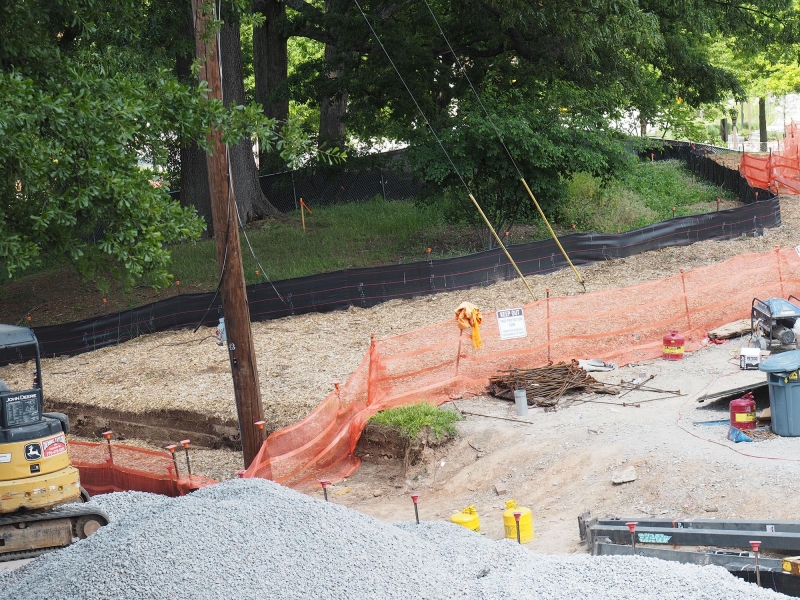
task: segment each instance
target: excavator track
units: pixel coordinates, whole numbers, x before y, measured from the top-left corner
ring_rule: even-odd
[[[46,512],[18,513],[0,517],[0,562],[30,558],[70,545],[76,539],[84,539],[101,527],[108,524],[110,520],[107,514],[102,510],[82,504],[68,504]]]

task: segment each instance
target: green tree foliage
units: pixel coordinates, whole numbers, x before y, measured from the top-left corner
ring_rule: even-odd
[[[202,144],[210,127],[222,129],[224,142],[234,143],[244,137],[258,136],[263,148],[278,150],[291,163],[311,147],[298,124],[288,123],[279,136],[274,122],[265,118],[258,104],[225,108],[220,102],[209,99],[205,84],[181,85],[173,74],[175,54],[186,51],[186,39],[173,35],[189,10],[189,2],[166,1],[163,5],[150,2],[98,0],[35,1],[6,3],[0,9],[0,155],[0,263],[10,277],[41,260],[44,254],[69,257],[81,272],[105,287],[112,276],[128,285],[146,275],[157,285],[169,283],[169,244],[199,237],[204,226],[193,208],[182,208],[158,185],[172,139],[198,139]]]
[[[518,2],[514,0],[494,0],[490,2],[427,0],[442,26],[528,181],[546,204],[554,207],[562,193],[564,177],[581,169],[604,177],[622,165],[624,139],[616,133],[615,121],[630,113],[696,134],[699,130],[694,125],[690,109],[740,93],[743,87],[733,71],[712,61],[708,49],[719,36],[735,37],[742,48],[756,48],[793,38],[798,27],[793,0],[760,0],[744,3],[733,0],[598,0]],[[468,85],[423,0],[395,4],[366,0],[360,4],[435,129],[439,132],[480,200],[500,225],[523,214],[529,201]],[[443,184],[452,194],[459,183],[429,133],[421,116],[352,1],[328,0],[323,11],[317,2],[288,0],[290,31],[337,47],[340,72],[336,78],[327,77],[320,59],[296,70],[287,83],[297,90],[315,90],[321,99],[344,89],[348,95],[347,131],[359,139],[385,138],[409,142],[412,162],[428,180]]]
[[[522,217],[535,218],[536,210],[523,186],[515,164],[525,177],[533,193],[548,212],[555,210],[564,190],[562,182],[574,173],[581,171],[609,177],[632,158],[623,145],[613,141],[623,138],[610,130],[597,130],[604,117],[591,108],[595,103],[589,99],[578,108],[564,108],[558,96],[576,94],[575,90],[563,90],[555,86],[534,104],[519,88],[505,91],[490,90],[484,93],[483,102],[490,116],[486,116],[476,101],[468,97],[458,104],[458,127],[442,129],[440,138],[466,183],[481,204],[493,225],[501,232]],[[456,207],[463,222],[482,223],[457,175],[443,156],[440,147],[426,131],[420,129],[412,134],[411,167],[426,179],[444,187],[451,199],[451,218],[457,217],[452,211]],[[485,247],[492,247],[494,241],[487,233],[483,239]],[[514,160],[510,160],[503,145],[498,142],[498,132]]]
[[[141,56],[128,52],[110,53],[96,21],[108,23],[112,14],[120,32],[131,33],[126,24],[137,15],[133,3],[66,0],[57,3],[45,2],[5,3],[0,25],[0,138],[0,260],[9,276],[39,261],[43,253],[68,256],[86,276],[112,275],[130,282],[148,273],[160,284],[167,283],[169,258],[166,244],[199,236],[203,226],[191,210],[183,209],[155,184],[159,175],[149,166],[162,139],[183,127],[198,130],[221,116],[220,108],[204,111],[201,93],[180,85],[150,60],[147,74],[137,74],[134,68],[143,66]]]

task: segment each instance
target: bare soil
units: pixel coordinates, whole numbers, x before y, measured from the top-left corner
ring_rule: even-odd
[[[695,401],[702,394],[764,381],[762,372],[742,372],[729,358],[742,342],[735,340],[688,354],[683,361],[654,360],[597,376],[610,382],[636,377],[642,370],[657,376],[648,384],[663,389],[679,389],[686,395],[650,401],[665,394],[632,392],[623,399],[640,407],[624,406],[612,396],[596,396],[599,401],[617,401],[617,405],[594,403],[576,404],[552,413],[533,408],[527,418],[516,417],[512,403],[486,397],[458,400],[454,404],[466,414],[466,421],[456,424],[460,437],[443,448],[428,449],[421,464],[405,472],[401,461],[383,458],[365,461],[353,476],[331,489],[330,499],[386,521],[413,520],[414,512],[409,493],[420,493],[419,507],[422,519],[443,519],[473,503],[481,518],[481,531],[490,538],[502,538],[504,501],[512,498],[533,511],[535,536],[530,549],[541,552],[574,552],[580,550],[576,517],[588,508],[593,514],[629,517],[796,519],[800,476],[800,438],[769,437],[765,441],[735,444],[726,440],[727,425],[699,425],[695,423],[728,419],[728,400],[708,406]],[[639,476],[634,482],[618,485],[611,484],[613,472],[632,465]],[[497,495],[495,485],[508,490]]]
[[[417,460],[406,460],[406,443],[394,432],[370,425],[356,452],[363,464],[350,478],[328,488],[329,500],[389,522],[414,520],[411,493],[420,493],[419,508],[422,520],[442,520],[472,504],[480,514],[482,534],[495,540],[503,536],[502,515],[505,500],[512,499],[533,511],[535,536],[529,547],[536,552],[581,552],[576,517],[587,509],[597,516],[695,518],[797,519],[797,499],[800,492],[800,439],[763,434],[764,441],[734,444],[726,439],[728,425],[708,423],[729,420],[728,400],[698,404],[697,398],[727,389],[764,383],[761,371],[741,371],[732,355],[746,340],[735,339],[719,346],[713,345],[686,355],[683,361],[652,360],[593,376],[610,384],[639,377],[644,373],[656,376],[647,384],[655,388],[680,391],[680,396],[635,390],[622,398],[606,395],[589,396],[587,402],[576,401],[555,411],[531,407],[528,417],[517,417],[512,403],[490,397],[461,398],[442,407],[461,411],[467,420],[455,424],[458,437],[442,445],[420,442]],[[212,450],[191,447],[193,471],[218,479],[235,478],[235,470],[241,468],[241,453],[226,449]],[[610,481],[617,469],[634,466],[637,480],[616,486]],[[141,440],[125,440],[126,444],[155,447]],[[769,401],[758,395],[759,411]],[[321,488],[305,492],[322,498]]]
[[[333,389],[332,380],[346,381],[365,355],[371,334],[384,337],[453,318],[455,307],[467,300],[487,311],[522,305],[531,300],[522,282],[511,280],[484,287],[404,300],[394,300],[371,308],[302,315],[252,324],[268,432],[301,420]],[[182,431],[197,430],[198,439],[207,435],[206,421],[225,427],[236,427],[236,413],[226,350],[214,343],[212,328],[201,328],[196,334],[189,330],[162,332],[137,338],[127,343],[85,354],[42,361],[46,400],[64,405],[83,406],[126,413],[121,421],[134,422],[134,415],[181,411],[197,414],[189,419],[174,419],[173,427]],[[800,243],[800,196],[781,197],[782,227],[766,230],[763,236],[702,242],[579,267],[588,291],[625,287],[644,281],[671,276],[683,269],[712,264],[743,253],[772,251],[776,246],[791,247]],[[527,279],[538,297],[543,297],[547,288],[553,296],[581,294],[584,290],[569,269]],[[30,365],[17,365],[0,368],[0,377],[12,385],[21,385],[30,378]],[[211,445],[228,443],[224,431]]]

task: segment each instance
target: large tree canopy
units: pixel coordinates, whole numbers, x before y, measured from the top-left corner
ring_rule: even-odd
[[[740,48],[759,48],[787,43],[797,37],[797,14],[792,0],[757,0],[753,2],[718,0],[596,0],[520,2],[516,0],[416,0],[400,3],[365,0],[360,5],[433,126],[441,134],[469,185],[477,189],[499,228],[521,212],[528,201],[489,121],[494,121],[536,193],[554,207],[564,178],[579,169],[608,177],[620,165],[623,140],[613,124],[623,115],[636,114],[645,122],[667,112],[719,101],[743,90],[736,72],[714,63],[709,49],[720,36],[735,39]],[[409,142],[412,162],[428,179],[448,187],[460,185],[353,0],[304,1],[285,0],[289,9],[282,30],[324,43],[336,51],[296,69],[274,93],[315,99],[322,107],[325,99],[340,96],[348,103],[342,119],[351,135],[359,139],[384,138]],[[458,57],[491,113],[487,120],[456,63]],[[452,46],[455,58],[429,11],[433,10]]]
[[[362,141],[383,138],[410,144],[409,157],[415,170],[450,195],[465,198],[463,189],[353,0],[228,0],[222,4],[228,59],[234,59],[226,105],[207,99],[204,88],[194,82],[189,69],[192,43],[189,1],[33,0],[4,3],[0,10],[0,260],[10,276],[50,252],[68,256],[88,275],[109,273],[131,280],[148,273],[161,283],[168,281],[169,243],[198,236],[203,224],[194,211],[197,198],[183,198],[181,207],[155,185],[177,143],[187,150],[202,142],[209,127],[221,127],[229,142],[259,133],[263,149],[280,146],[283,157],[272,166],[293,165],[313,154],[307,126],[289,117],[289,109],[308,102],[319,117],[319,139],[332,147],[349,136]],[[740,78],[732,68],[712,61],[713,45],[721,39],[733,40],[744,57],[773,48],[795,48],[800,30],[793,0],[537,0],[412,0],[400,2],[365,0],[360,5],[466,181],[500,229],[532,208],[495,133],[496,127],[534,191],[554,211],[565,179],[578,170],[609,177],[625,162],[625,139],[614,126],[620,116],[635,114],[645,121],[742,93]],[[243,142],[238,161],[256,195],[260,194],[247,142]],[[287,47],[302,48],[305,39],[318,45],[289,68]],[[240,55],[239,23],[252,30],[252,52]],[[240,81],[249,75],[252,60],[253,95],[261,104],[243,105],[247,93]],[[489,112],[487,117],[458,66],[460,60]],[[205,172],[189,172],[182,168],[183,181],[201,180]],[[281,140],[275,132],[276,120],[286,125]],[[439,23],[452,44],[452,50],[440,34]]]
[[[166,138],[184,127],[199,130],[222,115],[220,107],[207,107],[199,91],[181,85],[159,66],[155,56],[143,62],[142,55],[96,42],[109,32],[96,26],[98,21],[115,25],[119,35],[140,22],[133,3],[68,0],[57,2],[4,3],[0,25],[0,165],[0,260],[9,276],[37,261],[44,252],[66,255],[87,275],[106,273],[131,280],[146,273],[165,283],[169,256],[164,244],[200,235],[202,224],[191,210],[180,208],[157,184],[158,176],[151,167]]]

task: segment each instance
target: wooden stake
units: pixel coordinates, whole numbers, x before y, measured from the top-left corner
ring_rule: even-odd
[[[228,168],[226,148],[219,129],[214,129],[206,136],[213,153],[207,156],[207,164],[218,268],[221,274],[220,291],[227,333],[228,346],[245,466],[249,466],[258,453],[264,440],[262,431],[253,423],[264,420],[245,284],[238,230],[238,220],[232,186],[228,185]],[[222,96],[218,49],[216,38],[206,39],[205,33],[214,12],[213,0],[191,0],[196,26],[195,35],[196,55],[201,62],[199,81],[207,81],[211,98],[222,101]]]
[[[306,230],[305,225],[304,214],[304,210],[308,212],[310,216],[314,213],[312,211],[308,206],[303,200],[302,198],[299,199],[301,214],[301,220],[304,233]]]

